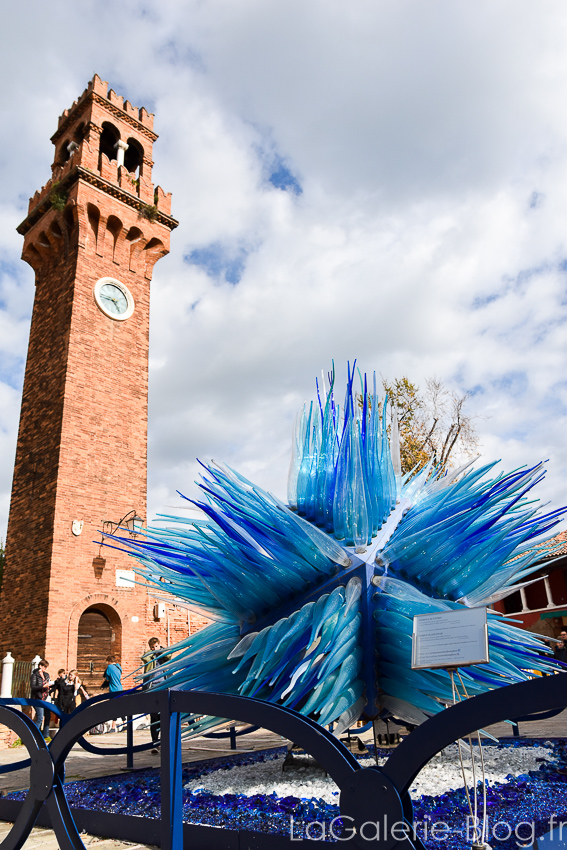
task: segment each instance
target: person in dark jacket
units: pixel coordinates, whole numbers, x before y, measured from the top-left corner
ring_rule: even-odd
[[[30,695],[32,699],[46,700],[48,698],[50,689],[50,679],[47,670],[49,663],[43,658],[39,663],[38,667],[32,671],[30,678]],[[49,724],[51,717],[51,712],[45,711],[43,706],[35,706],[35,722],[45,738],[49,739]]]
[[[142,660],[144,667],[144,689],[148,689],[163,681],[164,676],[156,676],[155,670],[162,665],[167,663],[171,657],[161,645],[158,637],[153,637],[148,641],[149,651],[142,656]],[[155,746],[151,751],[154,755],[158,753],[157,744],[160,737],[160,717],[159,713],[150,713],[150,729],[152,741]]]
[[[88,695],[82,685],[76,670],[70,670],[66,676],[59,676],[54,685],[53,690],[57,687],[57,694],[56,703],[62,712],[66,714],[72,713],[76,707],[76,696],[80,693],[83,698],[87,699]],[[60,670],[59,674],[64,673],[64,670]]]
[[[73,677],[68,673],[61,684],[60,695],[60,706],[62,713],[69,714],[73,712],[76,706],[75,699],[75,685]]]
[[[63,711],[61,703],[62,691],[62,687],[66,674],[65,668],[60,668],[58,671],[56,680],[52,684],[50,688],[50,693],[53,699],[54,704],[62,711]]]

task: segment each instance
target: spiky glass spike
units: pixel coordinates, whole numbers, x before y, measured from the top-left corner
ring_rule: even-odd
[[[155,687],[209,690],[252,696],[291,707],[341,731],[363,714],[371,718],[384,710],[414,724],[441,710],[453,698],[448,672],[411,670],[412,617],[417,614],[486,605],[509,594],[550,548],[542,545],[565,509],[542,515],[526,494],[544,476],[543,464],[506,474],[494,472],[495,463],[472,469],[470,464],[439,477],[429,466],[407,480],[401,477],[396,416],[388,417],[387,401],[378,399],[375,375],[370,393],[365,375],[358,393],[354,387],[354,368],[349,371],[342,411],[334,396],[334,372],[323,400],[302,411],[295,429],[288,487],[289,507],[226,466],[210,463],[199,484],[203,498],[194,502],[206,519],[160,516],[163,526],[148,527],[144,539],[114,538],[113,545],[126,546],[138,561],[137,572],[162,596],[209,617],[212,623],[172,648],[172,660],[157,671]],[[490,663],[469,668],[461,673],[469,695],[525,679],[535,670],[546,672],[556,668],[538,637],[511,625],[493,611],[488,612]],[[193,718],[189,733],[198,734],[220,722],[219,718]]]

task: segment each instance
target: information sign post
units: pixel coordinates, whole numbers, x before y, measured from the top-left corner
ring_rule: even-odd
[[[489,663],[489,656],[487,617],[486,607],[470,608],[420,615],[416,615],[413,620],[412,669],[452,668]]]
[[[412,642],[412,669],[433,669],[444,668],[449,672],[453,693],[453,702],[467,697],[464,683],[457,668],[489,663],[489,649],[486,607],[468,608],[464,607],[452,610],[414,616]],[[473,850],[488,850],[485,839],[487,827],[486,787],[481,747],[480,735],[477,731],[477,737],[481,759],[481,778],[483,790],[482,827],[477,825],[478,804],[476,780],[472,791],[474,798],[474,808],[471,800],[461,754],[461,740],[457,741],[465,792],[469,810],[469,815],[473,824]],[[472,739],[469,735],[470,756],[473,766],[473,777],[475,773]],[[460,696],[455,681],[455,672],[459,679],[464,693]]]

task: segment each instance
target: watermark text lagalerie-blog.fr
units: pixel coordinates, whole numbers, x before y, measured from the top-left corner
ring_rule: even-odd
[[[422,841],[432,839],[441,842],[456,834],[461,836],[468,842],[473,842],[482,826],[480,820],[467,816],[466,821],[462,828],[451,826],[444,821],[417,821],[411,826],[405,821],[389,822],[385,814],[381,820],[364,822],[359,829],[360,835],[366,841],[380,841],[389,836],[397,841],[419,837]],[[339,815],[329,822],[315,820],[299,825],[294,822],[293,815],[290,819],[290,840],[297,841],[306,839],[323,841],[327,840],[344,841],[349,840],[355,833],[352,817]],[[514,839],[519,847],[532,844],[536,838],[536,824],[532,821],[521,821],[512,825],[506,821],[501,820],[488,825],[486,839],[490,845]],[[550,832],[552,837],[561,840],[567,836],[567,823],[557,823],[556,815],[552,815],[544,833]]]

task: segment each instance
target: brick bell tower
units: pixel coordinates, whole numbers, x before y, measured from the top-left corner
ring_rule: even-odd
[[[98,546],[101,528],[113,532],[120,521],[135,534],[146,513],[148,355],[150,282],[155,262],[169,252],[170,231],[178,225],[171,215],[171,196],[151,183],[153,133],[153,115],[122,100],[96,75],[78,100],[61,115],[52,141],[56,148],[51,180],[31,199],[27,217],[17,229],[24,237],[23,257],[35,270],[36,287],[25,376],[6,547],[6,564],[0,602],[1,648],[26,661],[37,653],[49,659],[52,678],[59,667],[78,667],[89,687],[100,683],[107,653],[119,655],[125,673],[137,668],[149,634],[166,638],[164,625],[145,586],[132,584],[132,560],[122,552]],[[184,630],[177,621],[171,641],[187,634],[187,614]]]

